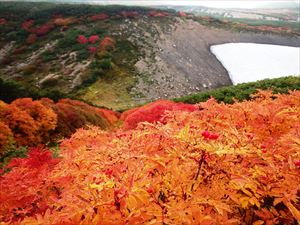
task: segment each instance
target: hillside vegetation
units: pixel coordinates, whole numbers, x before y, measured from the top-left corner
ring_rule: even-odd
[[[111,6],[68,4],[34,3],[14,2],[0,2],[0,78],[6,82],[12,82],[13,87],[19,88],[24,97],[31,97],[35,99],[42,97],[47,97],[56,101],[61,98],[69,97],[83,100],[97,105],[116,110],[123,110],[162,98],[171,99],[232,84],[227,72],[215,57],[210,54],[209,45],[227,42],[251,42],[275,44],[293,46],[299,46],[299,36],[297,32],[270,26],[245,26],[241,24],[223,21],[207,17],[199,17],[189,14],[172,10],[163,10],[139,7]]]
[[[271,79],[267,79],[259,81],[247,83],[240,84],[216,89],[213,90],[182,97],[174,99],[177,102],[182,102],[192,104],[194,104],[207,101],[211,97],[215,98],[218,102],[222,102],[231,104],[235,101],[242,101],[251,99],[251,95],[256,93],[258,89],[261,90],[266,90],[271,89],[275,93],[287,93],[291,90],[300,90],[300,77],[290,76],[291,77],[286,77]]]
[[[54,158],[49,150],[42,148],[31,148],[27,158],[12,160],[3,170],[0,179],[0,219],[3,224],[168,224],[295,224],[300,221],[299,182],[300,184],[300,91],[294,91],[287,94],[273,94],[269,91],[256,93],[252,100],[231,104],[218,103],[213,99],[195,106],[182,104],[169,107],[171,103],[163,102],[144,107],[143,112],[152,123],[146,122],[135,123],[141,118],[135,109],[123,117],[128,124],[127,129],[120,129],[113,131],[104,131],[96,127],[78,130],[70,139],[65,140],[61,143],[59,157]],[[169,111],[158,116],[166,105]]]

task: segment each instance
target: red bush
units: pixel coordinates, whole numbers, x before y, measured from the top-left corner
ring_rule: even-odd
[[[32,148],[27,158],[19,158],[11,160],[7,168],[13,169],[9,173],[2,177],[0,177],[1,187],[7,187],[5,188],[0,188],[0,200],[1,210],[0,208],[1,221],[11,219],[17,223],[16,221],[22,219],[27,216],[35,215],[37,213],[43,213],[48,209],[47,200],[48,196],[54,197],[58,197],[58,193],[54,187],[47,190],[45,186],[45,179],[53,169],[54,167],[59,161],[58,159],[53,159],[51,151],[38,148]],[[44,193],[46,197],[37,197],[36,193]],[[8,217],[9,214],[14,214],[14,217]],[[6,207],[3,207],[4,202]]]
[[[37,39],[37,35],[35,34],[30,34],[27,39],[26,42],[27,44],[31,44],[35,43]]]
[[[34,20],[28,20],[24,22],[23,22],[21,26],[22,28],[23,29],[27,31],[29,31],[29,27],[30,29],[34,24]]]
[[[90,19],[94,21],[99,20],[105,20],[109,18],[109,16],[108,15],[104,13],[99,13],[101,14],[97,14],[90,17]]]
[[[87,44],[88,43],[88,39],[83,35],[79,35],[77,39],[77,42],[81,44]]]
[[[186,111],[191,112],[197,110],[197,107],[193,105],[181,103],[176,103],[171,101],[165,100],[160,100],[149,104],[133,110],[131,114],[127,115],[125,119],[125,124],[124,128],[127,129],[133,129],[141,122],[148,122],[152,123],[158,121],[163,122],[163,115],[164,117],[166,111]]]
[[[97,47],[91,46],[90,47],[89,45],[88,50],[90,54],[94,54],[97,53],[97,49],[98,51]]]
[[[149,16],[154,17],[166,17],[170,15],[168,12],[164,12],[154,11],[150,11],[148,14]]]
[[[123,11],[119,14],[124,18],[135,18],[139,16],[139,13],[135,11]]]
[[[55,25],[54,24],[49,22],[49,23],[44,24],[37,28],[31,30],[31,32],[37,34],[39,36],[43,36],[47,34],[52,31],[55,27]]]
[[[101,39],[99,37],[98,35],[93,35],[88,38],[90,39],[88,39],[91,44],[94,44]]]
[[[99,46],[100,51],[104,51],[114,49],[115,47],[115,40],[109,37],[105,37],[101,42]]]
[[[0,25],[5,25],[7,22],[7,20],[3,18],[0,18]]]
[[[177,14],[181,17],[186,17],[187,15],[185,12],[181,11]]]

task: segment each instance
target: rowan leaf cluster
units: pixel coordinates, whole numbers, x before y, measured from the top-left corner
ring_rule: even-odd
[[[71,138],[61,143],[61,157],[59,161],[50,157],[47,150],[37,149],[26,159],[19,159],[9,164],[10,172],[1,174],[0,183],[0,219],[3,224],[166,224],[295,224],[300,221],[300,172],[299,168],[300,150],[300,91],[294,91],[287,95],[280,94],[275,95],[270,92],[259,92],[252,100],[229,105],[218,103],[213,99],[195,106],[196,110],[191,111],[172,109],[164,114],[164,122],[141,122],[133,129],[121,129],[114,131],[104,131],[96,127],[78,130]]]

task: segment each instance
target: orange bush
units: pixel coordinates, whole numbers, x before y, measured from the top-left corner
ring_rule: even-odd
[[[105,37],[100,43],[99,48],[100,52],[106,51],[107,50],[111,50],[115,49],[115,40],[109,37]]]
[[[51,109],[44,106],[38,101],[33,101],[29,98],[25,98],[23,99],[18,99],[6,106],[1,108],[1,113],[0,120],[10,128],[13,134],[14,139],[18,145],[24,145],[33,146],[44,142],[49,139],[49,131],[54,130],[56,126],[56,115]]]
[[[135,129],[107,132],[95,127],[79,130],[72,137],[61,144],[61,158],[59,163],[53,161],[48,152],[35,151],[26,159],[15,160],[9,166],[13,170],[0,176],[0,219],[3,224],[105,224],[200,224],[297,224],[300,220],[299,184],[300,180],[300,90],[286,95],[273,95],[268,92],[261,92],[252,100],[231,105],[219,104],[213,99],[199,105],[199,109],[192,112],[176,110],[165,114],[165,124],[159,123],[153,124],[145,123]]]
[[[117,114],[111,111],[98,108],[89,105],[79,101],[68,99],[63,99],[56,103],[48,99],[41,99],[42,103],[47,106],[53,109],[57,116],[58,121],[56,129],[53,133],[53,137],[59,136],[60,137],[68,137],[76,131],[76,129],[88,126],[89,125],[93,125],[98,126],[103,129],[108,129],[112,128],[114,123],[118,120]]]
[[[58,18],[54,19],[53,23],[57,26],[68,26],[77,22],[77,19],[73,17],[69,17],[67,18]]]
[[[1,121],[0,122],[0,156],[2,152],[2,151],[7,144],[9,143],[10,139],[12,139],[13,135],[11,130],[10,129],[6,124]]]

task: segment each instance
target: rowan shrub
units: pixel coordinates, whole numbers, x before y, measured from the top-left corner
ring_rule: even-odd
[[[55,161],[47,151],[34,150],[27,159],[17,159],[8,166],[12,171],[1,174],[0,180],[0,220],[4,224],[168,224],[297,224],[300,220],[299,212],[300,154],[300,91],[293,91],[288,95],[260,92],[249,101],[227,105],[212,99],[199,105],[197,110],[191,112],[184,110],[173,110],[164,115],[165,124],[142,122],[137,128],[129,130],[104,131],[95,127],[80,129],[68,140],[63,141],[61,145],[61,157],[59,162]]]

